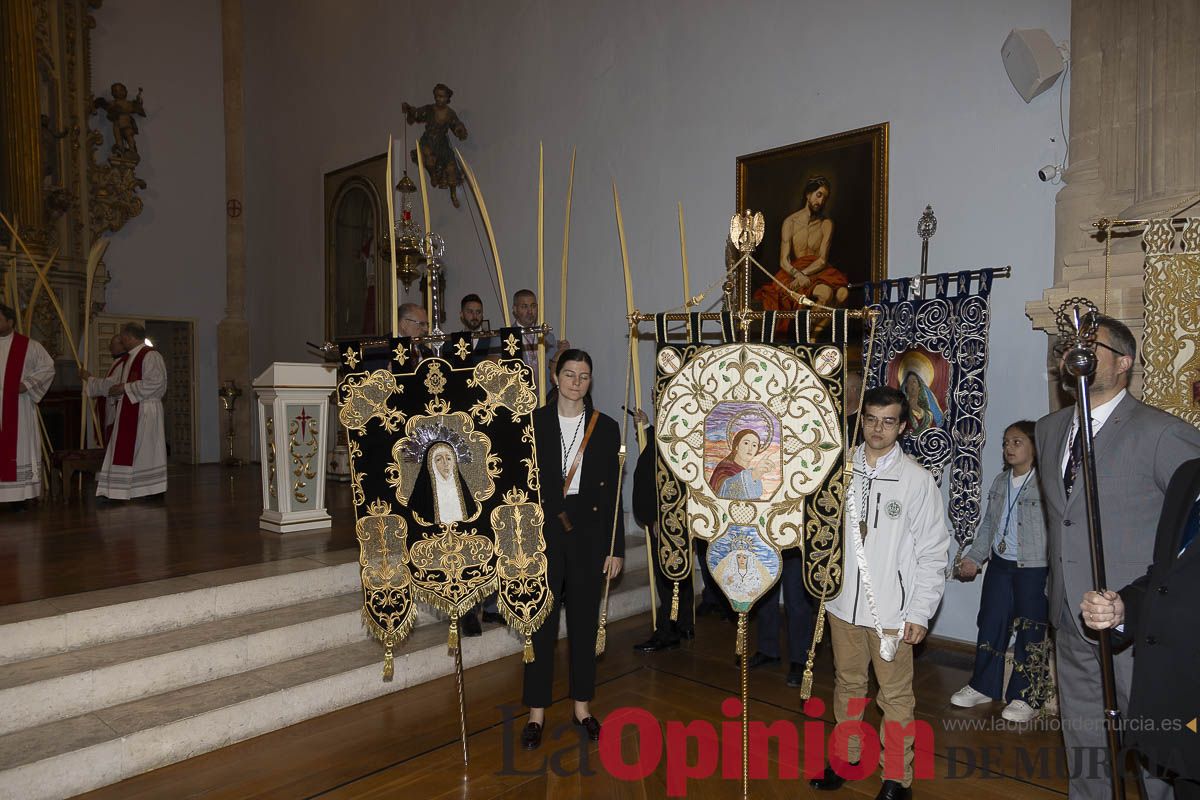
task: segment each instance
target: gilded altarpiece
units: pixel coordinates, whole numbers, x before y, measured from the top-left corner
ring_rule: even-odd
[[[1144,292],[1145,328],[1142,342],[1143,360],[1143,400],[1200,427],[1200,218],[1188,218],[1182,221],[1182,231],[1176,232],[1176,220],[1150,220],[1142,236],[1146,252]]]
[[[124,100],[140,110],[122,117],[126,139],[123,145],[115,140],[119,125],[110,125],[103,110],[117,115],[118,98],[97,98],[92,87],[90,32],[98,25],[95,14],[103,0],[0,0],[0,44],[5,52],[4,69],[0,70],[0,117],[7,133],[0,141],[0,211],[14,223],[34,259],[43,266],[54,255],[47,280],[77,341],[82,327],[87,262],[94,243],[101,235],[117,231],[143,210],[139,192],[147,186],[137,173],[139,158],[132,134],[137,131],[133,116],[143,115],[140,96]],[[5,230],[0,230],[0,288],[9,291],[15,281],[17,310],[30,318],[29,332],[57,359],[71,356],[54,306],[39,285],[30,259]],[[96,270],[91,300],[94,310],[103,310],[108,273],[102,260]],[[121,76],[134,87],[138,76]]]
[[[525,638],[525,661],[533,660],[530,637],[554,607],[547,584],[545,546],[532,417],[537,400],[530,368],[514,357],[520,334],[509,328],[499,333],[499,341],[510,343],[508,358],[469,365],[470,341],[457,334],[441,345],[441,355],[424,357],[405,339],[343,342],[339,421],[347,429],[366,622],[371,631],[386,645],[385,677],[391,673],[392,650],[415,626],[417,601],[429,604],[450,616],[449,647],[458,647],[457,619],[493,592],[502,617]]]

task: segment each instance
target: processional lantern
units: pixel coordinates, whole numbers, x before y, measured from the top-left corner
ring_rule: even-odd
[[[426,261],[423,245],[423,233],[413,219],[412,206],[412,197],[418,190],[405,169],[403,176],[395,188],[401,195],[401,217],[393,222],[396,247],[397,278],[403,283],[406,293],[411,287],[412,282],[420,277]]]

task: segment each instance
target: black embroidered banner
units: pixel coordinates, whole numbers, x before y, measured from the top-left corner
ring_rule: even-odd
[[[941,484],[946,467],[950,466],[950,494],[949,515],[956,540],[961,544],[971,540],[979,522],[982,479],[981,454],[985,439],[983,420],[987,398],[985,381],[990,317],[989,295],[995,271],[987,270],[937,275],[932,299],[914,299],[911,294],[912,280],[905,278],[867,285],[865,291],[879,315],[870,360],[864,377],[868,387],[887,385],[899,388],[908,396],[910,409],[909,427],[901,441],[903,449],[926,467]]]
[[[386,675],[391,663],[391,648],[408,634],[415,621],[415,602],[425,602],[451,615],[450,645],[457,647],[457,618],[494,591],[504,619],[526,637],[526,661],[533,659],[529,638],[554,606],[548,587],[532,417],[537,402],[530,368],[512,355],[519,346],[520,331],[505,329],[498,333],[505,359],[471,365],[470,340],[454,334],[435,356],[431,350],[414,348],[408,340],[368,340],[343,344],[339,419],[348,431],[353,493],[364,595],[364,614],[371,631],[388,646]]]

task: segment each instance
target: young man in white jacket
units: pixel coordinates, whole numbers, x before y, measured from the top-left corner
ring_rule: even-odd
[[[891,745],[885,732],[891,722],[903,727],[913,722],[915,706],[913,687],[913,646],[923,640],[943,594],[949,538],[942,495],[931,474],[901,450],[897,442],[910,416],[906,397],[894,388],[878,387],[867,391],[863,398],[862,427],[865,442],[853,450],[853,479],[846,499],[844,577],[840,596],[826,603],[835,665],[834,713],[838,722],[861,719],[866,708],[861,699],[855,714],[848,713],[851,699],[868,697],[868,669],[873,664],[880,689],[876,701],[884,714],[879,741]],[[911,797],[913,739],[904,738],[903,776],[886,773],[876,800],[900,800]],[[825,790],[839,789],[845,780],[828,767],[823,777],[810,781],[814,788]],[[852,765],[858,761],[862,743],[852,737],[847,751]],[[880,752],[881,769],[888,763],[887,752]]]

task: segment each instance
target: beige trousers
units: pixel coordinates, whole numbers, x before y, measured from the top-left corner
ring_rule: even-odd
[[[874,629],[849,623],[828,614],[835,669],[834,714],[839,723],[863,718],[866,706],[860,702],[862,710],[853,715],[847,713],[850,699],[868,697],[868,674],[870,665],[874,666],[879,689],[876,701],[883,714],[883,723],[879,729],[880,753],[880,768],[884,770],[887,760],[884,746],[887,742],[885,731],[889,721],[901,726],[913,723],[916,699],[913,690],[913,647],[902,641],[898,645],[895,660],[888,663],[880,657],[880,640]],[[905,737],[903,747],[904,776],[900,781],[905,788],[911,785],[913,777],[913,739]],[[858,762],[861,751],[860,736],[851,736],[846,747],[850,762]],[[886,774],[886,779],[897,779],[894,775]],[[835,729],[835,742],[840,733]],[[838,743],[838,752],[844,746]],[[893,629],[884,633],[897,633]]]

